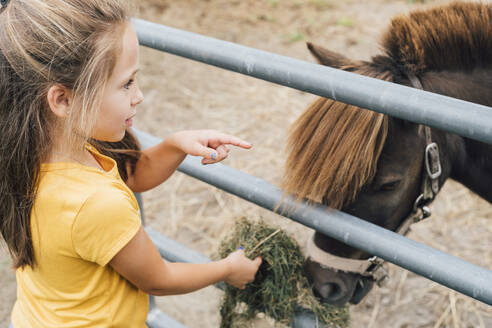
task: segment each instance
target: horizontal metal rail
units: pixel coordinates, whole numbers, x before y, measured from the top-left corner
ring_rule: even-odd
[[[157,307],[153,306],[149,308],[149,312],[147,316],[146,324],[151,328],[187,328],[186,326],[164,314]]]
[[[283,191],[263,180],[222,164],[202,165],[199,158],[187,156],[177,170],[265,208],[280,214],[342,242],[379,257],[415,273],[492,306],[492,271],[470,263],[360,219],[339,211],[317,204],[311,206],[304,202],[295,202],[290,197],[283,198]],[[159,143],[160,139],[135,129],[135,134],[145,148]]]
[[[413,122],[427,125],[488,143],[492,143],[492,108],[380,80],[259,50],[181,30],[176,29],[138,19],[132,20],[141,45],[170,53],[275,83],[358,106]]]

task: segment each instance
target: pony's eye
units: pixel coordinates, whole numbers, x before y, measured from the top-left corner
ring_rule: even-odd
[[[397,181],[393,181],[386,183],[385,183],[379,186],[379,188],[376,188],[380,191],[391,191],[397,188],[401,181],[399,180],[395,180]]]

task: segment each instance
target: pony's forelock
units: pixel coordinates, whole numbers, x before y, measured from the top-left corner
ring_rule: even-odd
[[[388,116],[326,98],[318,98],[298,119],[292,126],[287,143],[288,155],[282,188],[287,192],[296,195],[299,199],[304,198],[319,202],[323,201],[328,206],[339,209],[353,201],[361,188],[373,178],[376,171],[377,163],[387,136],[388,126]],[[364,71],[365,75],[369,75],[388,80],[389,76],[385,73],[380,73]]]

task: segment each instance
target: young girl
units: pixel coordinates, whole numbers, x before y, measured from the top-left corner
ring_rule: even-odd
[[[216,163],[227,157],[228,144],[248,149],[252,146],[236,137],[209,130],[180,132],[170,136],[160,144],[148,150],[139,151],[135,140],[128,131],[143,96],[135,81],[138,65],[138,42],[122,0],[0,0],[0,31],[0,230],[11,254],[16,272],[18,293],[11,317],[14,328],[41,327],[144,327],[148,309],[148,294],[161,295],[188,293],[222,280],[241,289],[253,279],[262,259],[248,260],[241,249],[222,260],[205,264],[168,263],[162,260],[157,250],[141,226],[138,205],[131,191],[145,191],[165,181],[174,171],[187,154],[203,156],[202,164]]]

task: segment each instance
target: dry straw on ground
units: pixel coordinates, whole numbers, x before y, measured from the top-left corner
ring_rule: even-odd
[[[348,307],[339,308],[319,303],[314,296],[310,285],[303,271],[304,257],[297,242],[283,231],[272,227],[260,221],[256,223],[243,218],[236,222],[234,232],[222,242],[219,252],[221,257],[225,257],[240,246],[244,247],[247,256],[252,259],[260,255],[263,261],[256,275],[255,280],[243,290],[227,285],[221,309],[222,322],[220,328],[231,328],[246,327],[249,320],[255,317],[257,313],[261,312],[284,324],[289,324],[293,318],[296,307],[311,310],[318,318],[320,322],[330,327],[347,327],[349,319]]]

